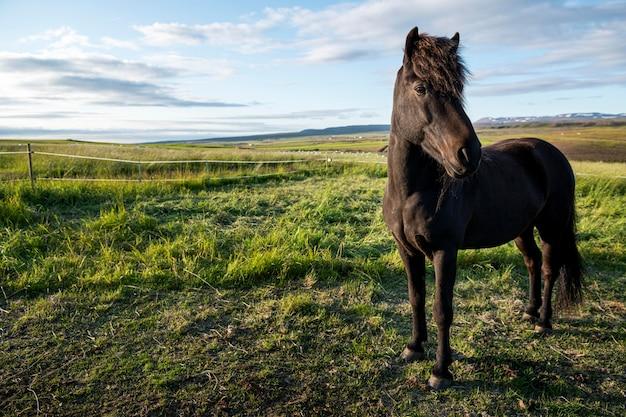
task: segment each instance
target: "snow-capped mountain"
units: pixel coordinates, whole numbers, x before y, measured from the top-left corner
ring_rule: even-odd
[[[621,113],[613,114],[594,112],[567,113],[550,116],[531,116],[509,117],[486,117],[475,121],[474,124],[478,126],[499,125],[505,125],[531,123],[556,123],[579,122],[604,121],[609,121],[613,120],[626,119],[626,113]]]

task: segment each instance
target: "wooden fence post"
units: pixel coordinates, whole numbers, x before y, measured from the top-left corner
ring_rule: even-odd
[[[28,164],[28,168],[29,178],[31,183],[31,187],[34,187],[34,178],[32,162],[32,154],[31,145],[29,142],[27,145]]]

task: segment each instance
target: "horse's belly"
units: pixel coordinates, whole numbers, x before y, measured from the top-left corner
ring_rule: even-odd
[[[483,213],[478,217],[472,218],[467,227],[463,242],[462,248],[467,249],[486,248],[498,246],[504,244],[513,240],[521,234],[526,229],[531,226],[540,209],[533,207],[528,208],[506,211],[499,213],[487,214]]]
[[[477,237],[471,236],[466,238],[463,243],[461,249],[476,249],[496,247],[502,245],[515,239],[521,232],[515,233],[493,235],[488,237]]]

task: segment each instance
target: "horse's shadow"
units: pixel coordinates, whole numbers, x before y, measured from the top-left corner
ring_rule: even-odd
[[[477,390],[490,392],[497,394],[509,391],[514,392],[522,400],[527,400],[531,403],[539,401],[554,400],[559,398],[569,400],[580,399],[586,402],[593,400],[605,403],[618,403],[623,402],[624,398],[614,394],[603,392],[599,389],[599,385],[608,378],[616,380],[623,378],[623,376],[585,366],[577,366],[568,361],[557,362],[539,361],[507,357],[503,355],[496,356],[487,355],[462,359],[480,371],[487,372],[494,362],[511,370],[512,377],[507,381],[500,379],[496,381],[488,381],[479,379],[469,380],[455,380],[452,389],[472,391]]]

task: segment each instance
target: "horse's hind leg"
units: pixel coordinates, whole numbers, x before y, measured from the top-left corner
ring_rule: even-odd
[[[541,253],[536,244],[533,233],[533,226],[531,226],[521,234],[514,242],[523,255],[525,264],[528,270],[529,280],[529,302],[525,309],[523,317],[525,320],[536,321],[539,317],[539,308],[541,304]]]
[[[562,265],[562,251],[560,238],[561,234],[558,220],[551,223],[546,222],[538,225],[538,229],[542,243],[542,261],[543,293],[542,306],[540,310],[540,316],[535,326],[535,331],[539,333],[550,333],[552,330],[552,293],[555,282],[559,275],[559,272]]]

